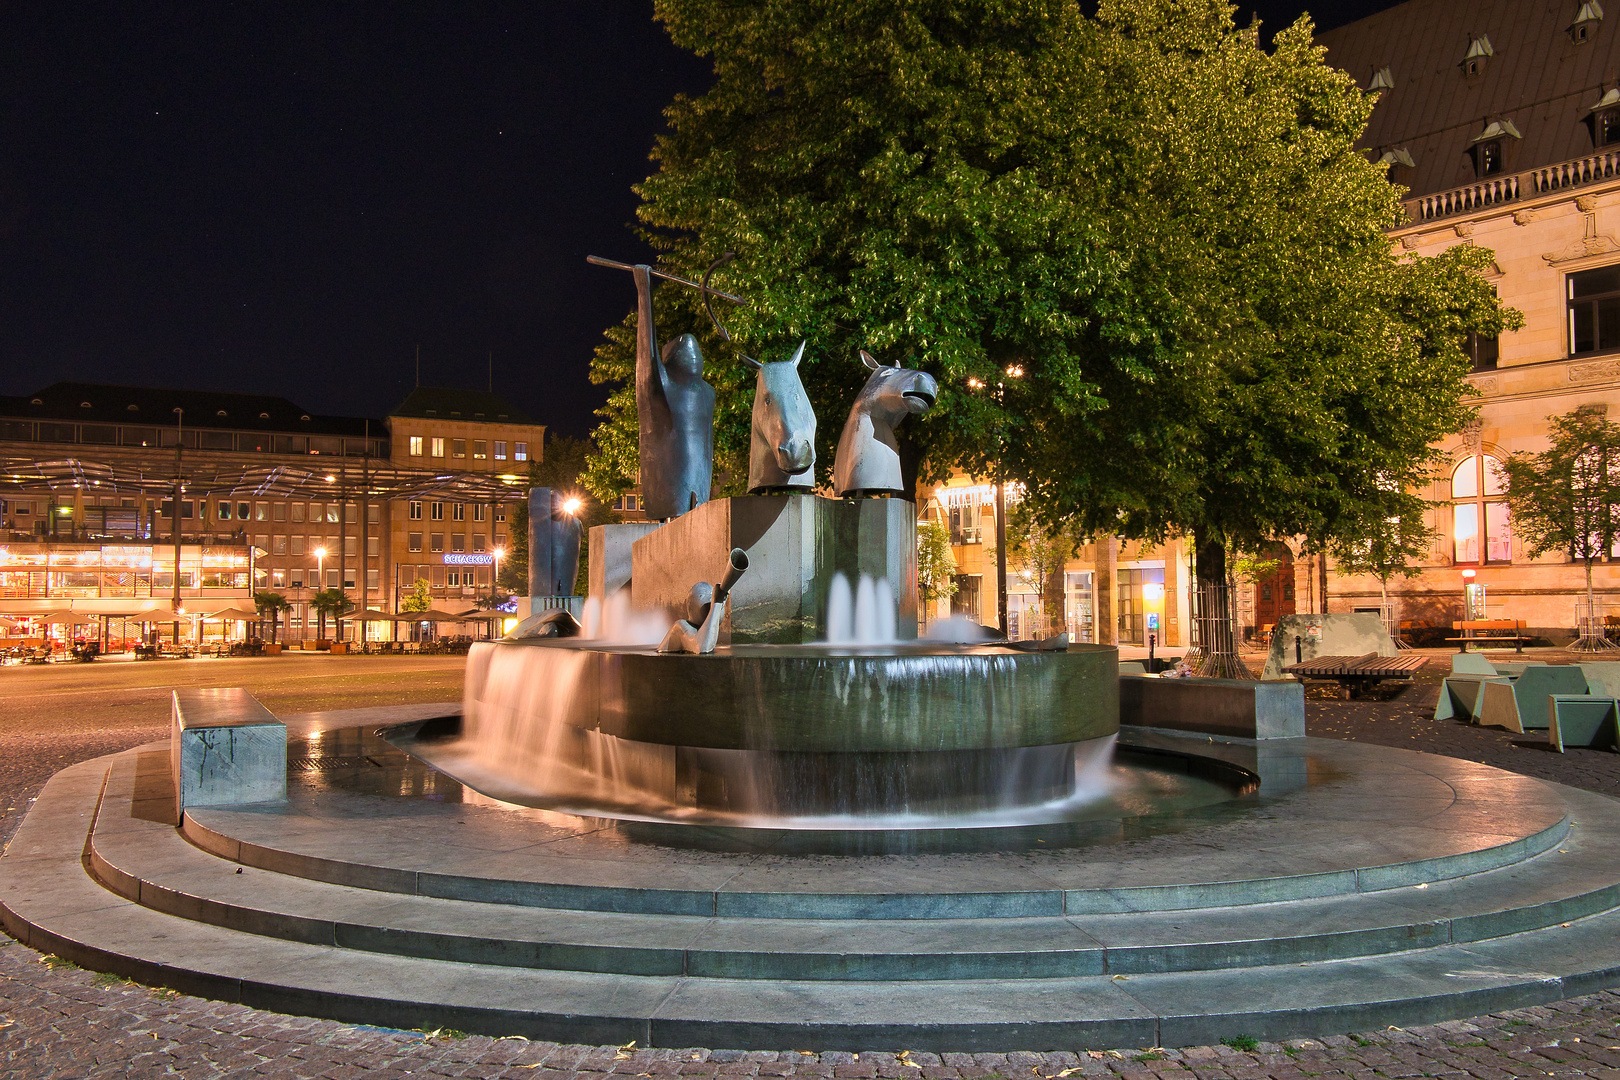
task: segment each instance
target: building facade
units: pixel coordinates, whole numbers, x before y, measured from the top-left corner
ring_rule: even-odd
[[[1416,578],[1390,581],[1401,621],[1444,628],[1464,614],[1464,570],[1483,588],[1484,616],[1517,619],[1554,637],[1574,632],[1577,601],[1584,597],[1584,567],[1557,553],[1530,560],[1508,512],[1496,466],[1514,452],[1545,449],[1549,418],[1586,407],[1613,411],[1620,401],[1620,31],[1595,3],[1567,0],[1538,4],[1498,0],[1461,5],[1432,0],[1413,1],[1320,36],[1328,60],[1380,94],[1363,145],[1408,190],[1408,223],[1391,234],[1403,251],[1432,256],[1454,245],[1480,245],[1495,253],[1491,280],[1504,303],[1524,313],[1525,327],[1500,338],[1468,341],[1478,421],[1439,447],[1446,458],[1427,492],[1436,539]],[[1375,578],[1329,573],[1327,605],[1333,611],[1378,608],[1382,589]],[[1611,608],[1620,613],[1620,562],[1610,561],[1596,569],[1596,582]],[[1295,592],[1303,595],[1318,567],[1301,558]]]
[[[507,544],[506,523],[526,488],[529,461],[539,455],[545,430],[492,394],[419,388],[386,418],[319,417],[282,398],[61,382],[24,397],[0,401],[0,614],[60,609],[121,614],[179,602],[197,610],[250,606],[258,588],[282,593],[293,605],[284,623],[292,637],[312,636],[317,620],[308,602],[322,588],[343,588],[358,609],[393,611],[418,577],[429,582],[435,605],[461,612],[490,587],[497,551]],[[173,576],[177,538],[181,558],[178,594]]]

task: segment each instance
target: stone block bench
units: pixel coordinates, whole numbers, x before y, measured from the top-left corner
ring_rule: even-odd
[[[1122,725],[1190,731],[1252,739],[1266,739],[1304,737],[1305,729],[1303,684],[1296,681],[1262,681],[1201,678],[1163,678],[1158,676],[1122,674],[1120,678],[1120,721]]]
[[[170,752],[177,813],[190,806],[222,806],[285,800],[286,794],[287,742],[285,725],[243,688],[192,689],[173,690]]]

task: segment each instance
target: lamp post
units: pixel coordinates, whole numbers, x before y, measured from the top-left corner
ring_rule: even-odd
[[[1002,472],[998,455],[994,488],[994,496],[996,535],[996,563],[998,627],[1004,638],[1009,634],[1006,563],[1006,543],[1005,478]],[[1025,373],[1023,367],[1015,364],[1005,368],[1005,375],[1010,379],[1021,379]],[[1002,400],[1005,383],[998,381],[995,387],[995,396],[999,405]],[[970,377],[967,382],[969,388],[975,390],[984,388],[985,384],[980,380]]]

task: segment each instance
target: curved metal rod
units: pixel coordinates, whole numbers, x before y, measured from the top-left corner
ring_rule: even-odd
[[[698,283],[649,266],[650,275],[698,289],[705,293],[705,304],[709,294],[739,305],[745,305],[746,301],[734,295],[710,289],[706,283]],[[625,270],[634,270],[633,265],[606,259],[592,255],[587,257],[587,262],[594,265]]]
[[[701,286],[704,295],[703,300],[706,311],[719,332],[721,339],[727,343],[731,342],[731,336],[721,321],[716,315],[712,307],[709,281],[716,269],[736,258],[736,252],[726,252],[712,262],[704,274]]]

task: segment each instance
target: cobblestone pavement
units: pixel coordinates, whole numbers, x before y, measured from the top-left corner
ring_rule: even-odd
[[[1345,1034],[1317,1032],[1283,1044],[1253,1043],[1235,1031],[1226,1045],[1180,1048],[1071,1048],[1063,1051],[939,1056],[916,1052],[850,1054],[788,1049],[779,1052],[593,1047],[358,1027],[192,998],[85,971],[0,937],[0,1075],[18,1080],[246,1076],[328,1078],[430,1076],[582,1078],[684,1076],[807,1076],[847,1080],[1116,1076],[1132,1080],[1403,1080],[1410,1077],[1492,1080],[1549,1076],[1620,1080],[1620,991],[1430,1027]],[[1313,687],[1306,707],[1311,735],[1365,741],[1465,758],[1607,794],[1620,795],[1620,755],[1597,751],[1548,754],[1543,738],[1432,720],[1433,704],[1449,659],[1440,652],[1415,684],[1378,701],[1343,701]],[[0,837],[8,837],[20,813],[51,772],[77,761],[149,740],[163,732],[161,697],[144,684],[120,693],[114,678],[94,691],[119,725],[101,730],[42,722],[36,710],[64,704],[52,689],[39,683],[19,702],[9,672],[0,673],[0,785]],[[259,690],[283,712],[378,703],[384,691],[422,701],[456,699],[441,682],[459,676],[459,662],[447,673],[428,670],[402,681],[399,669],[332,668],[327,676],[350,680],[349,686],[294,685],[314,669],[258,669],[269,680]],[[221,665],[200,673],[191,685],[253,685]],[[144,700],[133,723],[116,710],[121,695]]]
[[[1420,1077],[1491,1080],[1519,1077],[1587,1077],[1620,1080],[1620,993],[1606,992],[1538,1007],[1438,1025],[1256,1043],[1236,1033],[1222,1045],[1181,1048],[1129,1048],[941,1055],[904,1051],[866,1053],[593,1047],[433,1032],[395,1031],[266,1013],[245,1007],[198,1000],[86,972],[11,943],[0,949],[0,1050],[8,1077],[24,1080],[248,1077],[327,1078],[430,1076],[564,1080],[680,1076],[703,1077],[804,1076],[840,1080],[1106,1077],[1127,1080],[1392,1080]]]

